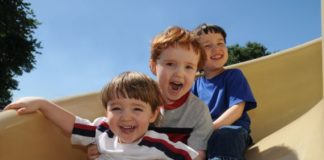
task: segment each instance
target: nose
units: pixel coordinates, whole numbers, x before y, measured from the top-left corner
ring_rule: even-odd
[[[223,51],[223,48],[221,47],[215,46],[213,47],[212,47],[209,53],[209,54],[213,54],[211,55],[219,53]],[[207,53],[208,55],[208,52]]]
[[[128,121],[132,120],[132,115],[130,111],[126,110],[124,110],[121,114],[121,120],[124,121]]]
[[[222,46],[214,45],[213,44],[212,51],[215,52],[219,50],[222,49]]]
[[[219,49],[226,48],[226,44],[224,43],[215,43],[217,44],[213,44],[209,47],[211,47],[211,49]]]
[[[178,77],[180,77],[184,75],[184,72],[185,66],[178,66],[175,70],[175,75]]]

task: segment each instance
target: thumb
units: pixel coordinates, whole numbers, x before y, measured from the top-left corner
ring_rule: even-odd
[[[26,114],[27,112],[26,108],[24,106],[23,108],[19,108],[17,111],[18,114]]]
[[[10,109],[19,110],[17,109],[21,108],[18,104],[14,103],[12,103],[8,105],[3,109],[6,110],[12,110]]]

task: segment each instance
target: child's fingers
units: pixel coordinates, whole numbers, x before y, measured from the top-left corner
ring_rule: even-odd
[[[20,106],[23,106],[18,103],[12,103],[8,105],[4,108],[4,110],[8,110],[13,109],[18,110],[19,108],[23,108]]]
[[[94,160],[99,157],[100,154],[99,154],[97,146],[93,144],[92,144],[88,146],[87,151],[88,159],[90,160]]]
[[[27,111],[25,107],[21,108],[20,107],[17,111],[18,114],[22,114],[29,113],[25,111]]]
[[[98,153],[98,149],[96,145],[94,144],[92,144],[88,146],[88,152],[91,153]]]
[[[99,153],[97,149],[93,149],[89,151],[91,155],[94,155]]]
[[[25,114],[31,112],[29,111],[28,111],[24,103],[13,103],[8,105],[3,109],[6,110],[12,110],[10,109],[16,110],[18,114]]]

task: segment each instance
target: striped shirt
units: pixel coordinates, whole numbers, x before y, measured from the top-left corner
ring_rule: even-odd
[[[145,135],[139,140],[131,144],[124,144],[118,142],[118,137],[112,133],[106,121],[105,117],[98,118],[92,123],[88,120],[76,117],[76,121],[73,129],[71,138],[72,144],[84,145],[85,146],[93,143],[97,144],[98,149],[101,154],[97,160],[127,160],[152,160],[157,159],[170,160],[174,159],[181,160],[190,160],[195,158],[198,154],[196,151],[181,142],[171,142],[166,134],[159,133],[152,130],[147,131]]]

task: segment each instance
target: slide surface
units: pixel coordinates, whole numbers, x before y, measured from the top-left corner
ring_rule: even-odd
[[[249,112],[252,120],[252,134],[255,144],[249,148],[246,157],[250,160],[314,160],[323,159],[324,155],[324,112],[323,89],[323,73],[322,66],[323,60],[322,53],[321,39],[317,39],[301,45],[280,52],[269,56],[231,66],[239,68],[244,72],[250,84],[258,103],[258,108]],[[70,145],[69,138],[47,120],[39,113],[21,116],[17,116],[15,111],[6,111],[0,113],[0,160],[20,160],[24,159],[43,160],[63,160],[67,159],[72,160],[86,160],[85,148]],[[78,115],[92,120],[96,117],[104,115],[104,110],[101,104],[99,92],[56,100],[56,102]]]

